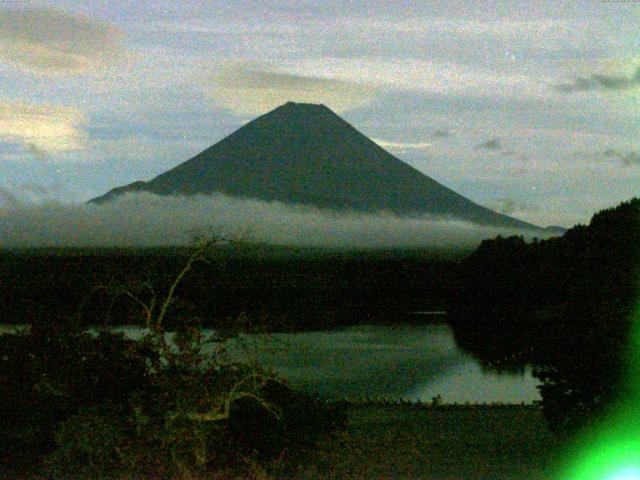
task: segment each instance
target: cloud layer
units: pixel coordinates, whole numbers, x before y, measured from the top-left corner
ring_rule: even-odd
[[[434,144],[426,142],[416,142],[412,143],[408,142],[400,142],[388,141],[380,139],[371,139],[376,143],[383,148],[393,150],[397,150],[401,151],[408,150],[422,150],[429,149]]]
[[[502,145],[501,140],[500,138],[496,137],[483,142],[475,146],[477,147],[474,148],[479,149],[494,150],[498,150],[502,149]]]
[[[482,239],[494,237],[499,233],[504,235],[528,233],[494,229],[451,219],[426,217],[417,219],[400,218],[389,214],[376,215],[328,211],[310,207],[284,205],[279,203],[233,198],[222,195],[183,197],[161,197],[147,193],[127,194],[107,204],[66,204],[52,203],[40,205],[22,203],[9,192],[0,193],[0,246],[7,247],[66,246],[135,246],[187,244],[194,232],[211,229],[224,236],[274,244],[308,246],[381,248],[386,247],[426,247],[430,248],[475,247]]]
[[[588,77],[577,77],[573,82],[557,85],[556,88],[560,92],[569,94],[572,93],[596,90],[623,91],[640,87],[640,67],[637,67],[634,74],[630,76],[599,74],[594,74]]]
[[[375,89],[366,85],[362,84],[328,78],[312,77],[267,71],[242,67],[231,67],[225,69],[214,78],[214,87],[207,92],[215,103],[230,109],[239,114],[248,115],[263,114],[288,101],[307,103],[322,103],[337,111],[348,110],[366,104],[375,97]]]
[[[640,152],[632,150],[625,153],[621,151],[613,149],[607,149],[604,153],[604,157],[611,159],[615,159],[621,162],[624,166],[629,167],[633,166],[636,167],[640,166]]]
[[[49,153],[82,149],[84,144],[84,136],[80,127],[86,120],[84,114],[77,109],[45,104],[39,105],[8,101],[0,99],[0,140],[21,144],[25,146],[33,153],[40,157],[45,151]]]
[[[447,128],[439,128],[435,130],[434,130],[432,134],[433,138],[446,138],[451,137],[452,133],[451,129]]]
[[[0,60],[29,71],[39,74],[51,75],[84,73],[111,64],[124,55],[120,31],[109,25],[86,17],[48,8],[22,8],[16,9],[0,8]]]

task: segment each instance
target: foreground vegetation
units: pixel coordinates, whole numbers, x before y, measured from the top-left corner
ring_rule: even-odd
[[[98,285],[92,291],[106,293],[111,299],[111,307],[123,299],[134,304],[146,333],[140,341],[127,340],[122,334],[103,332],[93,336],[81,326],[82,308],[74,319],[61,324],[37,323],[26,333],[0,336],[0,449],[0,468],[6,475],[51,478],[206,478],[216,474],[225,477],[267,476],[271,468],[285,474],[312,448],[319,436],[336,431],[344,422],[344,414],[336,407],[291,390],[285,382],[254,364],[238,363],[226,357],[225,343],[233,334],[218,333],[213,354],[206,356],[200,322],[179,300],[177,289],[197,263],[208,261],[207,252],[216,240],[206,242],[194,251],[166,291],[159,295],[151,282],[130,288],[126,286]],[[287,455],[284,467],[277,461]],[[171,325],[172,339],[167,334],[167,325]]]
[[[377,479],[436,480],[452,479],[479,480],[490,478],[496,480],[556,480],[555,472],[564,452],[560,441],[548,430],[540,408],[536,406],[468,406],[392,404],[342,404],[347,421],[339,430],[315,436],[315,444],[302,455],[292,457],[282,454],[270,457],[269,461],[245,458],[240,468],[220,470],[200,470],[196,478],[203,480],[280,479],[303,480],[373,480]],[[0,475],[9,478],[100,478],[94,465],[91,471],[85,467],[73,475],[53,477],[51,469],[36,471],[23,468],[0,471]],[[102,478],[161,478],[157,463],[151,465],[137,477],[111,467]],[[74,468],[78,468],[78,460],[69,463]],[[261,433],[254,433],[254,438],[259,437]]]
[[[348,424],[345,430],[319,443],[307,463],[299,466],[290,478],[304,480],[346,479],[353,480],[395,479],[412,480],[438,480],[453,479],[476,480],[557,480],[554,472],[562,451],[557,440],[547,428],[540,408],[532,406],[478,406],[472,407],[444,405],[440,407],[403,405],[364,404],[350,406]]]

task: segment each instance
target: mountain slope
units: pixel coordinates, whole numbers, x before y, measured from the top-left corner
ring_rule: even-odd
[[[297,204],[306,204],[341,210],[349,209],[365,212],[390,212],[404,217],[427,214],[449,216],[482,224],[519,228],[533,228],[537,227],[480,206],[444,186],[393,156],[358,131],[324,105],[300,104],[290,102],[250,122],[226,138],[187,161],[147,182],[138,182],[114,189],[91,202],[105,202],[120,194],[131,191],[147,191],[162,195],[223,192],[228,195]]]

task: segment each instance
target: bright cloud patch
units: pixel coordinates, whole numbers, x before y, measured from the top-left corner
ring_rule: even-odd
[[[121,33],[110,25],[80,16],[48,8],[22,8],[16,9],[0,8],[0,61],[40,74],[50,75],[83,73],[112,64],[125,53],[121,43]]]
[[[12,102],[0,100],[0,140],[21,144],[33,151],[51,153],[83,149],[84,139],[80,126],[86,121],[83,113],[76,109],[51,105],[36,105],[17,102]]]
[[[237,67],[225,69],[217,75],[214,81],[214,88],[209,91],[210,97],[218,104],[239,113],[248,115],[261,114],[289,101],[304,103],[321,103],[336,111],[348,110],[365,104],[372,100],[376,93],[375,89],[367,85],[329,78],[311,77]]]
[[[388,141],[380,139],[373,139],[373,141],[382,147],[386,149],[403,151],[404,150],[422,150],[430,148],[433,144],[426,142],[419,142],[415,143],[399,142]]]

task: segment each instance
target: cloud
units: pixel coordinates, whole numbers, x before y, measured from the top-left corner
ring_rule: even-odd
[[[629,167],[633,166],[636,167],[640,166],[640,152],[631,150],[626,153],[613,149],[607,149],[604,153],[605,158],[619,160],[624,166]]]
[[[280,203],[233,198],[218,194],[207,196],[177,197],[162,197],[147,193],[126,194],[106,204],[73,204],[49,203],[37,205],[17,201],[12,192],[6,192],[5,202],[0,204],[0,214],[4,217],[0,225],[0,244],[6,247],[47,246],[134,246],[187,244],[191,238],[190,232],[211,227],[225,236],[237,237],[247,233],[249,240],[277,244],[337,247],[419,247],[442,248],[455,246],[473,248],[483,239],[502,234],[527,233],[487,227],[453,219],[439,218],[402,218],[387,214],[342,213],[305,206],[284,205]]]
[[[412,56],[408,58],[397,57],[387,58],[365,54],[354,57],[339,58],[333,57],[316,57],[300,58],[282,62],[282,67],[295,74],[307,75],[320,71],[323,75],[349,82],[359,82],[375,86],[379,89],[388,92],[398,91],[450,95],[467,95],[471,97],[490,97],[494,102],[498,99],[510,98],[519,100],[535,95],[537,100],[547,92],[547,86],[520,68],[497,69],[471,63],[464,63],[454,59],[426,59]]]
[[[305,76],[239,67],[231,67],[224,70],[215,77],[213,88],[208,91],[210,98],[217,104],[242,115],[253,115],[267,112],[288,101],[307,103],[323,103],[333,110],[340,111],[352,109],[370,102],[376,95],[376,90],[372,87],[362,84],[328,78]]]
[[[54,182],[48,185],[46,185],[32,181],[27,181],[17,184],[9,184],[6,190],[13,198],[12,204],[15,209],[26,202],[31,202],[40,204],[47,202],[54,201],[60,193],[64,192],[64,187],[60,181]],[[3,203],[0,200],[0,205]]]
[[[518,200],[511,198],[504,198],[497,200],[493,203],[492,208],[500,213],[507,215],[512,215],[516,213],[529,212],[537,210],[536,208],[532,206]]]
[[[0,140],[22,144],[33,154],[41,159],[49,153],[77,150],[83,149],[85,141],[81,126],[85,121],[85,115],[77,109],[46,104],[38,105],[9,101],[0,99]]]
[[[49,8],[34,7],[24,8],[0,8],[0,60],[36,74],[51,75],[86,73],[113,64],[123,57],[125,52],[121,42],[122,32],[109,25],[83,16]]]
[[[453,135],[451,129],[447,128],[439,128],[435,130],[434,130],[432,134],[433,138],[447,138]]]
[[[47,197],[50,193],[50,189],[42,185],[32,182],[26,182],[20,185],[20,189],[26,192],[36,196],[36,197],[43,198]]]
[[[42,161],[47,161],[51,158],[50,157],[47,152],[43,150],[33,143],[28,142],[26,145],[27,149],[28,149],[35,159]]]
[[[499,137],[495,137],[479,144],[474,147],[477,149],[484,149],[498,151],[496,150],[501,150],[503,147],[501,141]]]
[[[635,73],[630,76],[595,74],[588,77],[577,77],[573,82],[556,85],[555,88],[560,92],[568,94],[596,90],[623,91],[639,87],[640,85],[640,67],[637,67]]]
[[[21,205],[21,203],[15,194],[11,190],[4,188],[0,186],[0,217],[2,217],[4,212],[5,216],[9,211],[16,211]],[[0,241],[0,245],[2,244]]]
[[[494,40],[529,40],[534,38],[536,42],[544,41],[549,43],[560,40],[569,40],[582,33],[580,30],[581,24],[573,19],[555,19],[545,18],[526,20],[520,20],[504,16],[494,19],[487,18],[469,19],[455,15],[446,16],[406,17],[400,19],[378,20],[373,21],[367,17],[363,21],[373,25],[375,29],[384,33],[402,32],[402,34],[418,34],[428,31],[433,32],[437,35],[447,35],[447,40],[453,35],[463,36],[475,40],[485,37]]]
[[[374,138],[373,141],[377,144],[383,148],[387,149],[404,151],[402,150],[421,150],[428,149],[433,146],[431,143],[423,142],[414,143],[396,142],[388,141]]]

